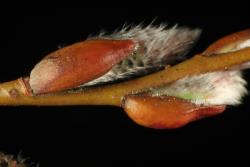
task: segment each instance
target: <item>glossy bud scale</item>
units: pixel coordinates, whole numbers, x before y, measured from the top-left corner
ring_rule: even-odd
[[[83,42],[77,43],[54,52],[45,57],[44,59],[35,66],[30,75],[30,80],[29,82],[34,94],[38,94],[49,93],[63,90],[73,88],[99,77],[110,70],[112,66],[118,63],[125,58],[133,53],[136,44],[131,40],[88,40]]]

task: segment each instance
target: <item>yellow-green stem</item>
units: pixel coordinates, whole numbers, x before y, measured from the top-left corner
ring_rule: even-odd
[[[157,86],[170,83],[186,76],[195,75],[215,71],[222,70],[226,70],[231,67],[237,65],[250,61],[250,48],[247,48],[234,52],[222,54],[211,56],[207,56],[197,55],[192,58],[172,67],[166,69],[156,73],[152,74],[136,79],[120,83],[94,88],[87,89],[80,92],[68,92],[62,93],[62,92],[51,94],[33,96],[25,94],[25,90],[19,79],[17,80],[0,84],[0,105],[53,105],[51,106],[60,105],[109,105],[120,106],[123,98],[126,95],[140,92],[153,87],[157,87]]]

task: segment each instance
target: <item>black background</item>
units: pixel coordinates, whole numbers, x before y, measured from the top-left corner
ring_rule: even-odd
[[[204,166],[204,164],[215,165],[229,165],[234,164],[238,166],[249,163],[249,154],[250,146],[248,137],[250,121],[249,107],[250,103],[250,97],[246,96],[242,105],[235,107],[230,107],[221,115],[196,122],[178,130],[154,130],[141,127],[133,123],[120,108],[105,106],[81,106],[59,107],[0,107],[0,150],[9,153],[17,154],[21,150],[23,155],[29,157],[35,162],[40,162],[41,167],[64,166],[148,166],[155,166],[175,164]],[[78,8],[22,9],[8,9],[1,13],[1,24],[0,39],[1,43],[0,60],[0,82],[12,80],[24,75],[28,75],[33,66],[45,55],[58,48],[84,39],[90,34],[97,34],[101,29],[111,32],[125,23],[136,24],[143,22],[148,25],[155,18],[155,24],[166,22],[173,26],[176,22],[181,26],[199,27],[203,29],[203,33],[199,42],[190,55],[201,52],[212,42],[223,36],[243,29],[250,28],[250,16],[247,8],[240,9],[233,7],[229,9],[224,6],[217,8],[210,6],[206,9],[202,7],[180,7],[181,3],[160,8],[152,6],[144,7],[143,5],[135,7],[130,6],[126,8],[111,8],[104,7],[96,8],[86,5]],[[244,73],[246,79],[250,83],[250,75],[249,70]],[[116,2],[121,4],[126,2]]]

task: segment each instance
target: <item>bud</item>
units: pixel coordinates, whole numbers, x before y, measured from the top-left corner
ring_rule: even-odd
[[[203,53],[205,55],[218,54],[230,52],[235,51],[248,47],[250,47],[250,29],[248,29],[243,31],[242,31],[231,34],[220,39],[209,46]]]
[[[221,113],[225,110],[225,106],[221,105],[215,106],[202,106],[196,105],[186,100],[174,97],[168,96],[154,97],[146,95],[137,95],[133,96],[126,96],[123,106],[126,112],[130,118],[138,124],[147,127],[157,129],[170,129],[179,128],[189,123],[199,119],[212,116]]]
[[[30,86],[33,91],[33,93],[38,94],[49,93],[67,89],[69,88],[76,87],[84,83],[94,79],[104,74],[112,68],[112,66],[118,63],[123,59],[133,53],[136,44],[131,40],[88,40],[83,42],[77,43],[67,47],[58,50],[52,53],[47,56],[37,64],[31,72],[30,77]]]

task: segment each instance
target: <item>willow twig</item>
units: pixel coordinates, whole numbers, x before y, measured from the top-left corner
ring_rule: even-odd
[[[197,55],[190,59],[183,62],[172,67],[167,68],[159,72],[155,73],[136,79],[116,84],[105,86],[93,88],[86,89],[81,91],[75,92],[68,91],[42,95],[34,95],[27,93],[28,89],[25,83],[24,79],[20,79],[13,81],[0,84],[0,105],[46,105],[44,106],[55,105],[108,105],[121,106],[122,99],[126,95],[139,93],[151,88],[170,83],[186,76],[195,75],[210,72],[221,70],[226,70],[234,66],[242,64],[246,62],[250,61],[250,48],[246,48],[241,50],[233,52],[220,54],[211,56]]]

